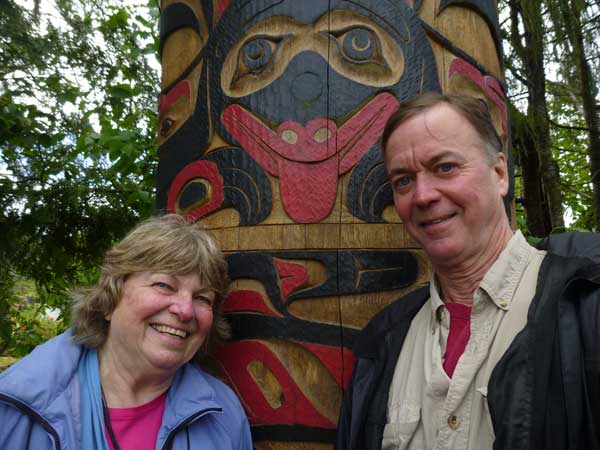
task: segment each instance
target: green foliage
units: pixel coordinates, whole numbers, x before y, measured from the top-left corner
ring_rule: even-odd
[[[582,230],[595,230],[595,211],[590,173],[590,167],[589,156],[587,152],[587,133],[581,130],[585,128],[585,123],[580,109],[577,105],[565,100],[565,96],[557,95],[560,90],[561,86],[554,86],[554,94],[549,102],[549,113],[563,124],[570,124],[566,127],[554,126],[551,131],[554,156],[561,168],[561,185],[565,205],[572,216],[572,228]]]
[[[590,156],[595,151],[590,139],[584,112],[585,96],[591,96],[596,106],[596,115],[599,111],[600,98],[597,87],[600,80],[600,29],[598,25],[598,2],[586,0],[544,0],[540,9],[542,22],[536,24],[536,30],[543,35],[544,61],[547,79],[544,92],[550,133],[550,144],[553,157],[560,169],[560,186],[569,229],[598,231],[596,212],[599,200],[594,194],[591,179]],[[503,37],[505,45],[505,56],[507,81],[510,99],[514,106],[522,112],[526,112],[531,100],[529,96],[529,80],[524,77],[522,52],[530,52],[529,48],[518,44],[526,38],[522,28],[510,29],[510,19],[503,22]],[[585,55],[585,59],[591,67],[591,76],[595,78],[592,84],[596,89],[583,88],[578,54],[581,50]],[[526,8],[526,2],[513,2],[505,0],[499,4],[502,17],[507,17],[516,4]],[[523,196],[523,182],[520,167],[516,167],[516,198]],[[581,31],[583,47],[578,49],[574,48],[575,30]],[[531,124],[513,123],[512,130],[526,128]],[[517,214],[528,214],[525,210],[517,203]],[[525,220],[521,220],[523,232],[529,233]]]
[[[155,3],[132,5],[122,0],[59,0],[44,2],[39,16],[12,0],[4,0],[0,5],[0,143],[0,354],[23,355],[38,343],[66,327],[69,322],[68,288],[94,281],[104,251],[139,220],[153,213],[153,188],[156,165],[155,124],[155,99],[159,84],[156,59],[158,10]],[[25,302],[19,291],[24,284],[29,286]],[[49,310],[58,312],[57,320],[46,317]]]

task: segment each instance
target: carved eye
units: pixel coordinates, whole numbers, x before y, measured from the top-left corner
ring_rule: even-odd
[[[174,125],[174,121],[168,118],[167,118],[162,121],[162,123],[160,127],[160,135],[163,137],[167,135],[173,126]]]
[[[379,39],[373,31],[367,28],[360,27],[356,27],[351,29],[345,30],[333,37],[335,37],[344,57],[356,63],[375,63],[385,65],[381,53]]]
[[[271,64],[273,60],[277,50],[279,42],[263,37],[256,37],[245,43],[239,51],[237,72],[238,78],[248,73],[256,73],[261,71]]]

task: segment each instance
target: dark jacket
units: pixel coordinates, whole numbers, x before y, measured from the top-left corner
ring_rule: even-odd
[[[571,258],[548,253],[540,268],[536,293],[529,308],[527,325],[517,335],[492,372],[488,386],[488,403],[496,437],[493,449],[528,450],[571,450],[600,450],[600,266],[585,258]],[[356,362],[351,383],[345,394],[338,427],[336,450],[379,450],[386,421],[388,394],[397,360],[412,319],[429,298],[429,288],[424,287],[404,297],[378,313],[361,333],[354,346]],[[545,243],[547,250],[564,255],[581,251],[582,244],[571,236]],[[585,248],[596,252],[596,245]]]

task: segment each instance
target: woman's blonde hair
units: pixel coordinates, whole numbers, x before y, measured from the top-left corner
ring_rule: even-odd
[[[198,225],[190,224],[182,217],[177,215],[165,215],[146,220],[138,225],[121,241],[106,252],[102,266],[100,277],[95,286],[75,290],[70,293],[73,301],[72,313],[74,337],[77,342],[92,348],[100,348],[106,340],[110,323],[106,318],[116,307],[121,298],[123,286],[128,276],[134,273],[147,271],[181,275],[196,274],[203,283],[215,292],[215,300],[213,306],[213,322],[210,333],[194,358],[198,361],[229,336],[229,328],[222,316],[222,303],[228,287],[227,267],[223,256],[212,237]]]

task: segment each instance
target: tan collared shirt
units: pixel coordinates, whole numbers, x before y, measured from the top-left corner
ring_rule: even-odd
[[[383,450],[443,450],[480,450],[493,449],[494,434],[487,404],[487,387],[491,372],[516,335],[526,324],[529,305],[535,293],[538,272],[545,253],[530,246],[518,230],[497,260],[485,275],[474,295],[471,314],[471,336],[463,354],[459,360],[451,380],[442,367],[449,330],[450,317],[440,297],[434,276],[430,286],[430,298],[413,319],[398,360],[390,390],[387,418],[382,444]]]

